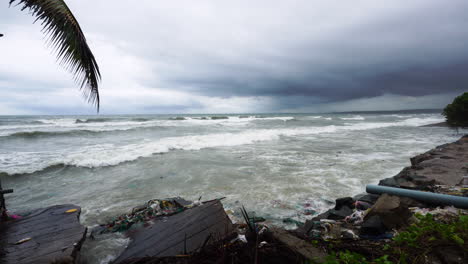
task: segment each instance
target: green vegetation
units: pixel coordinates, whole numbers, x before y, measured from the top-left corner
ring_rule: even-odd
[[[388,255],[385,255],[379,258],[369,261],[362,255],[357,253],[351,252],[347,250],[347,251],[334,254],[328,256],[327,259],[324,264],[392,264],[394,263],[388,260]]]
[[[98,85],[100,78],[99,68],[94,56],[89,47],[78,22],[71,11],[63,0],[9,0],[10,5],[15,4],[21,6],[21,10],[28,10],[43,26],[43,31],[48,37],[49,44],[55,49],[60,65],[64,66],[74,75],[75,79],[82,89],[89,102],[96,105],[99,112],[99,98]]]
[[[443,115],[446,117],[446,121],[450,126],[457,127],[468,127],[468,92],[466,92],[461,95],[455,98],[452,103],[447,105],[443,111]]]
[[[412,225],[405,231],[400,233],[393,239],[397,245],[410,247],[415,249],[436,247],[440,245],[463,246],[468,239],[468,216],[459,216],[458,220],[448,224],[435,221],[431,214],[427,214],[426,216],[417,215],[417,217],[420,221],[419,223]]]
[[[387,254],[375,259],[368,259],[364,256],[354,252],[346,251],[330,254],[327,259],[326,264],[356,264],[360,263],[369,264],[396,264],[423,263],[423,260],[429,256],[435,257],[434,252],[441,249],[451,249],[451,252],[457,252],[462,256],[468,255],[468,215],[463,215],[450,219],[445,219],[442,221],[435,220],[431,213],[424,216],[420,215],[415,215],[420,221],[410,226],[395,236],[391,242],[381,246],[381,249]]]

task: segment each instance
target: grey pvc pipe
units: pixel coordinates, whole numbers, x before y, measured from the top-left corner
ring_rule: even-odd
[[[384,186],[374,185],[366,185],[366,192],[373,194],[381,194],[386,193],[392,195],[407,197],[424,202],[429,203],[440,205],[452,205],[458,208],[468,209],[468,197],[465,197],[449,195],[426,192],[397,188]]]

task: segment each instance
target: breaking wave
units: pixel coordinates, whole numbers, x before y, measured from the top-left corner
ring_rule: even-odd
[[[354,116],[352,117],[345,117],[339,118],[342,120],[365,120],[365,118],[361,116]]]
[[[0,135],[0,139],[20,138],[25,139],[32,139],[49,137],[70,136],[85,136],[116,132],[128,131],[145,130],[155,130],[166,129],[169,127],[163,126],[152,125],[154,126],[130,127],[115,127],[103,128],[99,127],[94,129],[75,129],[60,131],[27,131],[17,132],[9,134],[4,135]]]
[[[97,146],[93,147],[87,151],[70,155],[64,164],[86,167],[95,167],[116,165],[123,162],[135,160],[142,157],[148,157],[154,154],[166,153],[173,150],[199,150],[208,148],[223,147],[229,147],[256,143],[266,141],[276,140],[283,136],[297,136],[318,134],[382,128],[396,126],[418,126],[435,122],[441,120],[433,118],[413,118],[402,121],[389,123],[363,123],[340,126],[333,125],[318,127],[312,127],[281,129],[256,129],[248,130],[238,133],[224,133],[201,135],[170,137],[151,142],[147,142],[116,147]]]
[[[71,131],[38,131],[22,132],[18,132],[8,135],[8,137],[25,138],[30,138],[30,139],[42,137],[66,136],[75,136],[73,135],[80,136],[89,134],[93,134],[98,133],[101,131],[81,130],[73,130]]]
[[[176,150],[193,151],[210,148],[227,147],[231,147],[267,141],[277,140],[283,137],[292,137],[328,133],[344,133],[348,131],[365,130],[401,126],[408,126],[415,127],[432,123],[440,122],[441,118],[411,118],[394,122],[364,123],[353,123],[341,125],[334,125],[311,127],[281,128],[273,129],[250,129],[239,132],[205,134],[201,135],[191,135],[162,138],[154,141],[147,141],[124,145],[106,144],[91,145],[82,147],[77,151],[62,153],[52,156],[45,160],[41,159],[41,164],[34,163],[42,168],[30,168],[27,170],[21,168],[33,163],[30,156],[26,156],[17,161],[16,165],[10,166],[7,172],[12,172],[24,171],[28,172],[41,170],[56,164],[62,164],[66,166],[73,166],[93,168],[107,166],[113,166],[125,162],[133,161],[143,157],[149,157],[155,154],[161,154]],[[16,134],[16,136],[31,137],[49,135],[47,132],[34,132],[29,133]],[[76,133],[95,133],[87,131],[80,131]]]
[[[114,121],[113,119],[103,118],[93,118],[91,119],[86,119],[82,120],[80,119],[76,119],[75,123],[79,124],[82,123],[97,123],[110,122]]]
[[[5,176],[20,176],[29,175],[33,174],[38,173],[48,172],[69,167],[74,167],[63,163],[54,163],[56,164],[51,164],[41,168],[37,168],[36,170],[27,170],[15,172],[8,172],[0,171],[0,176],[4,175]]]
[[[177,117],[172,117],[167,120],[178,121],[188,121],[192,120],[194,121],[203,120],[207,121],[211,120],[230,121],[239,121],[244,122],[256,120],[278,120],[287,121],[296,119],[293,117],[270,117],[264,116],[266,117],[260,116],[213,116],[191,117],[184,117],[181,116]]]

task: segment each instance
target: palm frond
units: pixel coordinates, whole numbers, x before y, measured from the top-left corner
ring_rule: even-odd
[[[48,41],[52,47],[57,53],[57,58],[60,64],[69,70],[74,76],[75,80],[79,85],[85,96],[89,102],[96,106],[98,111],[100,104],[98,86],[101,77],[98,65],[95,58],[88,45],[85,37],[76,19],[71,11],[63,0],[10,0],[10,6],[14,3],[22,6],[21,10],[29,10],[36,19],[35,22],[40,20],[43,27],[43,31],[48,37]]]

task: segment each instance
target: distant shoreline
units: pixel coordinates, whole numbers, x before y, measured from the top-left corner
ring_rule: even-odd
[[[149,116],[153,115],[162,116],[169,116],[192,115],[269,115],[273,114],[282,115],[294,114],[303,115],[308,114],[312,115],[333,114],[400,114],[404,113],[409,114],[423,114],[428,113],[432,114],[437,113],[442,113],[443,109],[404,109],[402,110],[380,110],[358,111],[330,112],[253,112],[213,113],[115,113],[111,114],[107,113],[102,114],[90,113],[62,114],[31,114],[15,115],[11,114],[5,115],[0,115],[0,117],[24,117],[43,116],[45,117],[50,116],[54,117],[55,116],[106,116]]]
[[[449,127],[449,126],[445,121],[443,122],[436,123],[420,126],[421,127]]]

